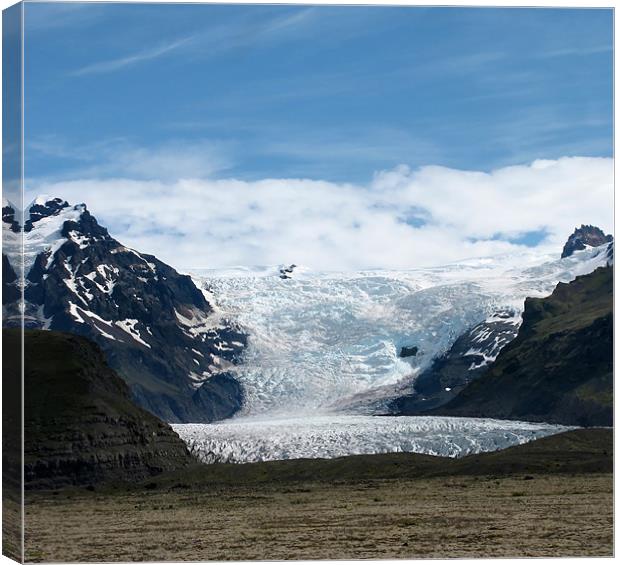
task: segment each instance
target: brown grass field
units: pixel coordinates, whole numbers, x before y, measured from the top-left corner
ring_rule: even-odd
[[[55,491],[28,491],[26,495],[26,561],[68,561],[349,559],[560,556],[609,556],[613,555],[612,430],[580,430],[494,453],[454,460],[408,454],[348,457],[336,460],[291,461],[240,465],[199,466],[186,472],[162,476],[140,485],[111,485]]]
[[[32,497],[27,507],[26,561],[101,561],[325,559],[563,556],[612,556],[612,478],[610,474],[573,476],[539,476],[529,480],[519,476],[498,478],[458,477],[405,480],[366,481],[350,484],[304,483],[286,486],[270,485],[207,490],[181,489],[110,494],[84,492]]]

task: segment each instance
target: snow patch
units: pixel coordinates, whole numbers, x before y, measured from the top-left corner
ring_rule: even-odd
[[[126,319],[119,321],[115,321],[114,324],[127,333],[131,338],[145,346],[151,348],[150,344],[143,340],[139,331],[135,326],[139,323],[137,319]]]

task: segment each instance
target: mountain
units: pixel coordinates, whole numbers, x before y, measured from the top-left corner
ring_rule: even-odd
[[[613,268],[606,265],[567,284],[560,283],[548,298],[530,298],[526,300],[522,325],[516,338],[502,350],[488,372],[470,384],[454,399],[434,412],[441,415],[487,417],[551,422],[584,426],[611,426],[613,422]]]
[[[17,324],[21,316],[19,308],[19,302],[21,295],[21,288],[18,280],[19,278],[16,269],[19,269],[19,259],[21,251],[21,245],[20,224],[16,217],[16,207],[4,198],[2,212],[2,245],[3,249],[2,262],[2,293],[3,315],[3,324],[11,323],[12,320]],[[15,266],[9,261],[8,254],[16,258]]]
[[[467,385],[485,374],[502,349],[515,338],[522,321],[520,311],[503,308],[477,325],[458,336],[449,349],[435,358],[431,364],[418,375],[414,377],[409,385],[401,388],[399,392],[387,406],[385,412],[394,415],[411,415],[422,414],[446,404],[455,398]],[[563,254],[558,264],[563,265],[567,262],[576,260],[583,256],[592,257],[574,270],[575,275],[586,274],[599,267],[613,263],[613,236],[607,236],[598,228],[590,226],[581,226],[570,236],[565,247],[572,249],[569,255]],[[522,278],[521,274],[515,273],[510,275],[518,280]],[[580,247],[579,242],[589,242]]]
[[[100,225],[83,204],[72,206],[60,199],[38,198],[25,213],[23,231],[16,227],[14,207],[7,202],[3,208],[3,238],[5,242],[3,299],[8,298],[4,314],[5,326],[18,325],[22,319],[12,300],[19,289],[17,273],[24,271],[25,327],[68,332],[88,337],[102,348],[111,367],[125,379],[136,402],[164,420],[172,422],[207,422],[231,416],[240,408],[243,400],[242,389],[232,373],[246,342],[246,336],[238,327],[215,309],[187,275],[182,275],[152,255],[142,254],[119,243]]]
[[[600,228],[590,225],[583,225],[579,228],[576,228],[572,235],[568,239],[563,249],[561,257],[563,258],[571,256],[576,251],[586,249],[586,247],[597,247],[613,241],[613,236],[605,234]]]
[[[24,394],[26,399],[23,424],[24,442],[24,475],[26,488],[53,488],[66,485],[88,485],[104,480],[139,480],[169,470],[184,468],[195,462],[182,441],[167,424],[132,403],[127,385],[106,363],[101,349],[89,340],[79,336],[51,331],[25,330]],[[5,383],[9,386],[21,386],[21,329],[3,329],[4,354],[3,363]],[[4,406],[18,418],[19,405]]]
[[[429,367],[418,376],[413,383],[410,392],[394,399],[388,406],[388,413],[396,415],[412,415],[419,414],[443,404],[455,397],[471,382],[486,372],[490,364],[495,360],[502,348],[516,337],[521,321],[520,313],[508,309],[499,311],[459,336],[447,352],[435,358]]]

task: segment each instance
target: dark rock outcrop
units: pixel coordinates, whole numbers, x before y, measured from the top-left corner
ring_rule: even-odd
[[[80,336],[50,331],[27,330],[24,335],[24,467],[26,488],[54,488],[66,485],[87,485],[109,480],[136,481],[166,471],[185,467],[195,462],[182,441],[170,426],[131,402],[129,389],[123,381],[106,363],[102,351],[94,343]],[[20,386],[21,340],[20,329],[4,329],[3,334],[5,379],[10,379],[13,386]],[[19,406],[13,406],[8,411],[19,411]]]
[[[515,312],[503,309],[458,337],[450,349],[444,354],[434,360],[431,365],[416,378],[411,391],[399,396],[389,403],[388,412],[394,415],[411,415],[422,414],[453,399],[463,388],[486,372],[491,361],[496,358],[502,348],[516,336],[520,319]]]
[[[2,253],[2,279],[3,283],[2,292],[2,301],[3,305],[16,305],[20,297],[20,291],[18,285],[18,277],[6,254]]]
[[[282,279],[288,279],[292,278],[292,275],[294,271],[297,266],[296,264],[292,264],[287,267],[283,267],[279,269],[279,273],[281,274],[278,276]]]
[[[563,258],[571,256],[575,251],[584,250],[587,246],[592,247],[597,247],[613,241],[613,235],[606,235],[600,228],[590,225],[583,225],[579,228],[576,228],[569,238],[564,246],[561,256]]]
[[[522,325],[516,338],[504,348],[486,374],[469,384],[455,399],[433,412],[438,414],[458,416],[488,417],[552,422],[580,426],[611,426],[613,422],[613,269],[609,266],[599,268],[590,274],[578,277],[569,284],[559,283],[550,297],[541,299],[527,298]]]
[[[7,202],[3,204],[2,213],[2,222],[8,225],[10,230],[17,234],[20,230],[20,224],[16,216],[16,211],[13,205]]]
[[[410,357],[414,357],[417,355],[418,351],[418,347],[414,346],[403,346],[400,351],[399,353],[399,357],[403,358]]]

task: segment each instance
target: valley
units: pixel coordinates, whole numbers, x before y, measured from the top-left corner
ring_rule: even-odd
[[[26,556],[27,561],[106,561],[159,560],[571,556],[606,556],[612,554],[612,511],[613,431],[607,427],[611,408],[609,358],[613,246],[606,236],[602,245],[591,246],[579,228],[564,257],[530,252],[470,260],[441,267],[395,271],[321,272],[300,266],[247,268],[181,273],[153,257],[128,248],[111,237],[84,208],[55,199],[33,204],[25,233],[30,246],[22,264],[11,252],[3,257],[6,326],[20,319],[14,304],[20,268],[29,268],[25,282],[25,402]],[[568,419],[552,411],[522,412],[501,402],[506,397],[519,399],[520,410],[538,391],[555,402],[560,394],[573,399]],[[3,328],[9,384],[19,384],[21,332]],[[511,355],[537,380],[525,394],[511,379]],[[555,351],[573,352],[584,365],[573,374],[562,365],[571,355],[553,356],[551,373],[539,359]],[[3,207],[5,232],[16,233],[10,205]],[[7,516],[16,510],[7,498]]]

